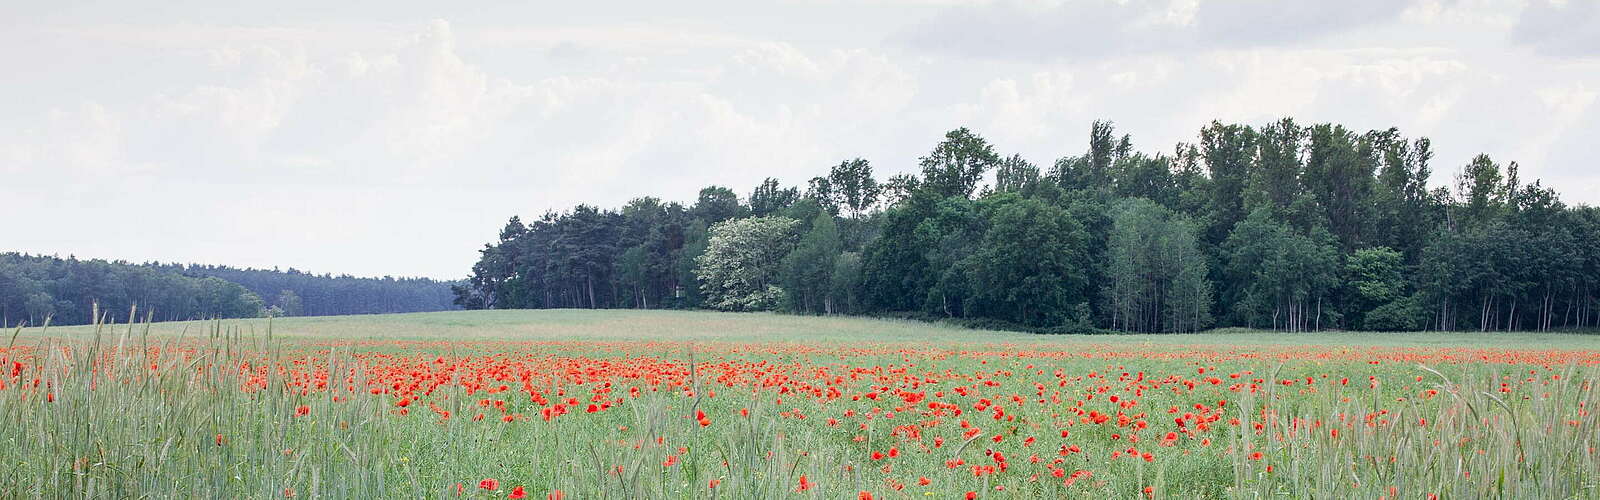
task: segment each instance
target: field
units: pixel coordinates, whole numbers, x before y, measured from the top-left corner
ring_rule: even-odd
[[[959,329],[901,321],[700,312],[567,310],[465,312],[80,327],[20,330],[0,357],[0,497],[505,498],[1328,498],[1588,498],[1600,496],[1594,383],[1600,359],[1600,336],[1550,334],[1222,332],[1190,335],[1049,336]]]

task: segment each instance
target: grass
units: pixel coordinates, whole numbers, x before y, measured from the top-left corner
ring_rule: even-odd
[[[361,340],[644,341],[808,342],[909,342],[1010,343],[1033,345],[1107,344],[1283,346],[1325,345],[1329,346],[1472,347],[1600,349],[1600,335],[1584,333],[1496,332],[1323,332],[1290,333],[1233,328],[1194,334],[1043,335],[1008,331],[978,330],[921,321],[830,316],[798,316],[769,313],[718,313],[699,311],[566,309],[560,310],[515,310],[459,311],[370,315],[278,318],[270,321],[275,336],[286,339]],[[212,326],[207,321],[159,322],[149,325],[150,335],[158,337],[196,335]],[[264,335],[269,326],[267,319],[229,320],[228,325],[246,335]],[[94,334],[94,325],[49,328],[56,336],[83,337]],[[23,337],[44,335],[44,328],[24,328]]]
[[[1522,333],[1282,333],[1230,331],[1185,335],[1038,335],[965,329],[903,321],[702,312],[561,310],[458,312],[284,319],[24,329],[0,359],[0,497],[457,497],[506,498],[520,485],[531,499],[560,492],[572,498],[855,498],[864,491],[878,498],[1176,497],[1181,498],[1459,497],[1546,498],[1595,497],[1600,479],[1594,384],[1600,336]]]

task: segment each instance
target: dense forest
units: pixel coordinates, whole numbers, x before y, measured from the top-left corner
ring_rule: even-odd
[[[189,276],[212,277],[239,284],[263,298],[269,307],[278,307],[276,314],[284,316],[311,316],[416,312],[458,309],[453,303],[451,283],[424,278],[398,278],[387,276],[376,278],[355,277],[350,275],[310,274],[293,268],[283,271],[217,266],[164,264],[154,266]]]
[[[1260,126],[1211,122],[1197,137],[1164,153],[1140,152],[1107,121],[1091,125],[1086,150],[1041,166],[1017,155],[1006,156],[972,130],[954,129],[917,161],[921,172],[877,179],[866,159],[848,159],[796,187],[769,178],[743,196],[724,186],[706,187],[691,205],[640,197],[615,210],[583,205],[528,221],[514,216],[484,250],[467,283],[454,287],[456,303],[467,308],[702,308],[935,318],[977,326],[1052,332],[1085,331],[1186,332],[1224,326],[1288,330],[1535,330],[1593,328],[1600,319],[1600,209],[1565,205],[1553,189],[1521,178],[1518,165],[1480,155],[1452,172],[1445,186],[1430,189],[1432,151],[1428,138],[1404,138],[1396,128],[1359,133],[1333,123],[1307,126],[1285,119]]]
[[[310,274],[291,269],[286,272],[213,266],[90,260],[0,252],[0,320],[6,325],[22,324],[41,325],[48,317],[53,325],[91,324],[95,305],[112,320],[125,321],[130,310],[137,305],[139,319],[174,320],[276,316],[324,315],[453,310],[450,283],[418,278],[367,278]]]

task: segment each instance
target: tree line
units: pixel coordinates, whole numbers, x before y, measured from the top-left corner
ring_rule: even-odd
[[[160,321],[244,317],[358,314],[427,311],[455,309],[449,283],[421,278],[359,278],[347,275],[311,274],[291,268],[285,271],[169,263],[135,263],[62,257],[0,252],[0,324],[42,325],[47,317],[53,325],[92,324],[95,307],[114,320],[125,321],[131,308],[137,307],[138,320],[151,319]]]
[[[977,326],[1049,332],[1089,331],[1184,332],[1226,326],[1287,330],[1535,330],[1593,328],[1600,319],[1600,209],[1565,205],[1551,187],[1521,179],[1519,166],[1480,155],[1454,173],[1448,185],[1430,189],[1432,149],[1428,138],[1408,139],[1396,129],[1357,132],[1336,124],[1305,125],[1284,119],[1259,126],[1214,122],[1168,152],[1141,153],[1107,121],[1091,125],[1086,149],[1041,166],[1018,155],[1001,155],[986,139],[964,127],[951,131],[917,162],[920,171],[877,180],[867,159],[848,159],[797,187],[769,178],[743,196],[724,186],[706,187],[690,205],[642,196],[615,210],[583,205],[525,222],[514,216],[484,249],[467,282],[454,287],[455,303],[467,308],[700,308],[936,318]]]
[[[458,309],[453,303],[452,283],[423,278],[383,276],[379,277],[357,277],[346,274],[336,275],[329,273],[315,274],[291,268],[284,271],[207,265],[156,264],[155,266],[189,276],[213,277],[240,284],[264,299],[271,313],[282,316],[313,316],[418,312]]]

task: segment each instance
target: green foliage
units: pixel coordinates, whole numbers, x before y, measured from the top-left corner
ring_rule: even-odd
[[[1127,198],[1112,208],[1112,225],[1106,256],[1106,282],[1102,288],[1111,327],[1118,330],[1149,332],[1192,332],[1208,327],[1211,321],[1212,291],[1207,260],[1199,247],[1197,226],[1186,218],[1148,200]]]
[[[1417,301],[1407,290],[1409,283],[1404,275],[1403,257],[1399,252],[1387,247],[1359,249],[1346,258],[1344,282],[1349,291],[1350,324],[1357,329],[1376,330],[1412,330],[1420,327]]]
[[[829,278],[829,304],[832,312],[849,314],[860,312],[862,308],[860,289],[861,273],[861,258],[858,252],[843,252],[834,261],[834,267]]]
[[[882,189],[873,176],[872,167],[866,159],[856,158],[842,162],[831,169],[827,178],[831,194],[841,207],[848,210],[852,218],[859,217],[878,203]]]
[[[1244,201],[1258,135],[1251,127],[1235,124],[1225,125],[1219,122],[1213,122],[1201,130],[1201,152],[1210,177],[1206,209],[1212,224],[1208,231],[1208,241],[1219,244],[1232,229],[1246,215]]]
[[[1039,168],[1018,155],[1012,155],[1001,162],[996,171],[995,185],[994,192],[1006,192],[1025,193],[1035,189],[1040,180],[1040,173]]]
[[[1408,295],[1380,305],[1365,314],[1362,318],[1359,328],[1374,331],[1413,331],[1423,328],[1425,315],[1417,295]]]
[[[1248,208],[1267,207],[1277,210],[1286,210],[1302,193],[1301,176],[1305,168],[1302,153],[1306,141],[1307,131],[1288,117],[1262,128],[1258,141],[1256,165],[1250,171],[1245,203]]]
[[[267,306],[257,293],[238,283],[206,274],[211,271],[245,273],[231,268],[153,264],[138,265],[119,261],[65,259],[16,253],[0,253],[0,321],[8,325],[22,324],[41,325],[48,319],[55,325],[72,325],[93,323],[95,309],[110,318],[126,322],[131,312],[140,319],[177,320],[208,318],[244,318],[262,316]],[[288,296],[278,295],[286,306],[302,309],[299,299],[290,291]]]
[[[303,300],[293,290],[281,290],[272,304],[280,310],[283,316],[299,316],[304,314]]]
[[[1166,154],[1134,152],[1132,139],[1104,120],[1090,124],[1086,148],[1054,160],[1046,173],[1021,155],[1003,156],[978,134],[963,127],[949,132],[919,161],[920,170],[877,181],[866,159],[846,159],[809,180],[803,193],[768,177],[743,204],[727,188],[706,187],[691,208],[650,198],[632,201],[618,213],[583,206],[525,225],[515,217],[484,250],[467,284],[455,289],[464,307],[713,307],[743,310],[782,307],[795,312],[896,315],[1008,326],[1034,331],[1195,331],[1215,324],[1285,330],[1463,328],[1486,330],[1586,328],[1600,323],[1600,210],[1565,206],[1553,189],[1520,180],[1517,163],[1502,165],[1482,155],[1463,168],[1452,187],[1428,191],[1433,147],[1427,138],[1407,139],[1394,128],[1357,133],[1335,124],[1301,124],[1287,117],[1258,127],[1211,122],[1193,143],[1179,143]],[[706,227],[755,216],[793,218],[797,251],[772,254],[754,282],[732,294],[696,285],[707,278],[697,264],[711,243]],[[45,296],[14,300],[13,310],[45,311],[62,305]],[[991,169],[993,185],[981,185]]]
[[[774,214],[788,207],[798,200],[800,196],[798,189],[793,187],[787,188],[781,188],[776,178],[769,177],[756,187],[749,197],[749,209],[752,215],[759,217]]]
[[[1320,329],[1324,319],[1337,319],[1329,316],[1336,310],[1328,299],[1327,291],[1335,287],[1338,274],[1338,250],[1332,235],[1318,227],[1309,232],[1301,232],[1275,219],[1270,209],[1258,208],[1236,226],[1222,246],[1227,259],[1226,272],[1229,286],[1224,295],[1233,306],[1233,319],[1249,327],[1261,326],[1294,331]]]
[[[1369,239],[1371,217],[1370,202],[1375,165],[1368,147],[1357,135],[1341,126],[1321,123],[1310,128],[1303,184],[1306,192],[1314,196],[1320,206],[1330,232],[1338,240],[1341,250],[1350,251]]]
[[[968,257],[970,263],[958,267],[970,270],[973,289],[969,291],[975,304],[972,313],[1034,327],[1058,326],[1074,318],[1075,305],[1087,302],[1085,235],[1081,226],[1064,209],[1032,199],[997,197],[985,200],[984,215],[987,222],[981,245]]]
[[[946,133],[944,141],[939,143],[930,153],[919,160],[923,175],[921,187],[943,197],[966,197],[971,195],[984,174],[1001,163],[1001,158],[983,138],[964,127]]]
[[[808,232],[801,237],[797,246],[782,259],[781,283],[786,297],[785,309],[792,312],[811,314],[820,313],[830,314],[834,312],[834,289],[832,279],[836,271],[835,262],[841,251],[841,244],[833,216],[820,212],[814,219]]]
[[[1461,223],[1470,226],[1482,226],[1496,218],[1504,207],[1505,197],[1503,190],[1503,178],[1500,165],[1492,160],[1488,155],[1480,154],[1473,158],[1456,178],[1456,189],[1458,194],[1464,198],[1464,202],[1459,209]]]
[[[870,311],[920,311],[924,292],[930,285],[930,272],[924,243],[916,239],[916,229],[932,212],[934,198],[929,196],[912,196],[906,202],[897,204],[883,213],[882,235],[867,245],[863,252],[862,273],[864,301]]]
[[[1433,224],[1438,218],[1436,207],[1430,198],[1427,185],[1431,172],[1428,164],[1432,157],[1431,144],[1425,137],[1409,143],[1400,136],[1398,130],[1392,128],[1384,131],[1368,133],[1367,139],[1379,162],[1379,169],[1375,181],[1372,202],[1374,241],[1379,244],[1400,251],[1408,264],[1416,264],[1421,249],[1434,229]]]
[[[712,186],[702,189],[699,193],[698,199],[692,210],[695,216],[706,223],[712,224],[746,215],[747,208],[740,204],[736,194],[729,188],[718,186]]]

